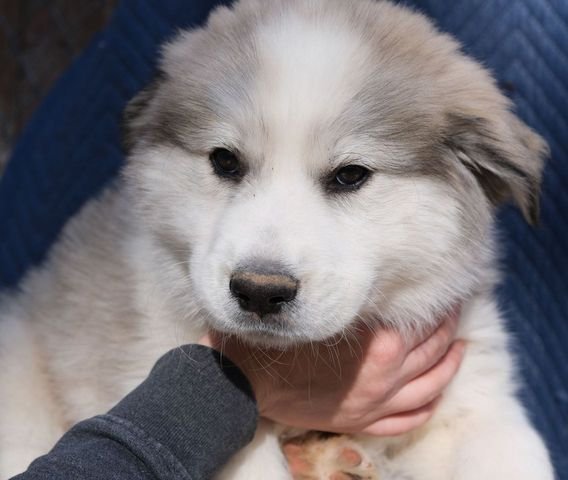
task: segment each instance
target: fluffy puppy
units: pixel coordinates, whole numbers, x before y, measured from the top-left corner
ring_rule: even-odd
[[[70,222],[45,265],[27,276],[20,294],[3,299],[0,339],[2,407],[0,414],[0,468],[4,476],[25,468],[30,459],[45,452],[71,423],[105,410],[141,381],[162,352],[183,342],[194,341],[209,327],[259,344],[282,347],[348,333],[358,319],[376,319],[403,332],[429,327],[441,311],[463,303],[459,335],[469,343],[461,370],[429,423],[412,435],[389,439],[339,437],[327,445],[312,476],[323,479],[342,444],[354,445],[366,460],[345,474],[364,478],[434,480],[552,480],[553,474],[547,452],[515,396],[514,368],[501,318],[492,293],[497,279],[493,221],[497,204],[512,198],[529,222],[537,221],[540,176],[547,149],[544,141],[518,119],[486,70],[462,53],[454,40],[438,32],[425,17],[387,2],[367,0],[242,0],[230,8],[217,8],[204,28],[182,33],[163,49],[160,77],[134,99],[127,110],[129,159],[124,176]],[[273,424],[264,423],[254,441],[219,475],[221,479],[289,479]]]

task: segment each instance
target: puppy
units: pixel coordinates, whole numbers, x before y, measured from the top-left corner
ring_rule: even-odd
[[[2,406],[0,413],[0,466],[3,477],[26,468],[31,459],[45,452],[72,423],[108,409],[143,379],[157,358],[171,347],[198,339],[209,327],[260,345],[283,347],[350,332],[356,320],[374,318],[404,333],[431,326],[444,310],[462,303],[459,336],[469,343],[461,369],[429,423],[413,434],[390,439],[339,437],[327,443],[313,477],[324,479],[344,445],[357,449],[365,462],[346,473],[361,478],[440,480],[552,480],[553,474],[547,451],[515,396],[514,364],[493,292],[497,279],[494,213],[500,203],[511,198],[531,224],[537,220],[540,177],[547,148],[542,139],[516,118],[488,72],[461,52],[456,41],[437,31],[425,17],[389,3],[369,0],[242,0],[230,8],[217,8],[204,28],[184,32],[164,47],[159,78],[135,98],[128,107],[126,142],[131,151],[124,175],[69,223],[45,265],[26,276],[21,293],[3,299],[0,338]],[[218,477],[230,479],[289,479],[274,425],[263,423],[253,443],[237,455]]]

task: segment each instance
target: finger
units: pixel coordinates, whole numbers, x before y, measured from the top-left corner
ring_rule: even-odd
[[[456,334],[458,322],[458,316],[453,313],[446,317],[438,327],[428,338],[413,349],[407,356],[400,370],[402,383],[406,383],[416,378],[432,368],[435,365],[444,357],[450,348]]]
[[[208,330],[196,343],[207,346],[214,349],[220,350],[226,346],[229,342],[230,336],[214,330]]]
[[[213,347],[214,345],[213,339],[212,339],[210,334],[208,333],[201,337],[197,342],[197,344],[204,345],[204,346]]]
[[[216,350],[232,360],[240,357],[239,347],[237,343],[229,336],[213,330],[210,330],[198,340],[198,344],[206,346]]]
[[[391,415],[404,412],[416,410],[428,404],[435,398],[439,396],[450,383],[459,369],[464,354],[465,342],[456,340],[444,357],[433,367],[425,373],[408,383],[383,405],[382,411],[387,415]]]
[[[439,402],[442,397],[438,397],[428,404],[416,410],[386,417],[365,428],[361,433],[377,436],[394,436],[404,434],[422,426],[432,417]]]
[[[422,332],[418,334],[414,340],[414,348],[418,347],[436,333],[440,327],[448,327],[455,332],[457,328],[458,321],[461,313],[461,305],[457,305],[445,311],[438,316],[432,328],[426,329]]]

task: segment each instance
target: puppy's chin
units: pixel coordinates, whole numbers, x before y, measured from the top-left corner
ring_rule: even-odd
[[[235,338],[251,346],[280,349],[285,350],[293,347],[312,342],[325,340],[325,338],[312,338],[304,332],[298,331],[283,319],[276,315],[273,319],[270,314],[264,320],[255,315],[239,315],[237,319],[229,323],[225,322],[221,325],[217,324],[211,324],[211,328],[221,333]]]
[[[252,333],[248,332],[244,334],[237,335],[241,340],[251,346],[269,348],[280,350],[287,350],[306,342],[308,340],[301,341],[300,340],[283,335],[263,332],[254,332]]]
[[[276,329],[260,327],[252,328],[237,328],[224,329],[223,333],[228,334],[251,346],[271,348],[285,350],[308,342],[311,340],[303,336],[297,335],[292,332],[281,329]]]

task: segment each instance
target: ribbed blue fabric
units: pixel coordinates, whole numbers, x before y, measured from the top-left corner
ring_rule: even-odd
[[[501,216],[505,281],[500,293],[503,308],[515,333],[521,370],[526,384],[523,397],[536,425],[543,433],[552,452],[560,478],[568,480],[568,297],[568,44],[568,1],[561,0],[406,0],[406,4],[417,7],[435,19],[441,29],[453,33],[464,43],[466,50],[490,68],[517,105],[518,114],[549,140],[553,153],[544,176],[541,225],[536,229],[529,228],[515,210],[505,209]],[[215,2],[206,0],[123,0],[109,25],[62,77],[36,114],[20,139],[0,185],[0,287],[14,287],[27,269],[40,263],[67,220],[117,173],[123,160],[119,144],[119,121],[124,104],[151,78],[159,44],[179,28],[201,23]]]

